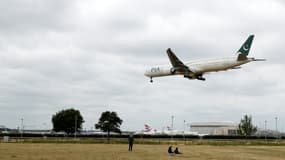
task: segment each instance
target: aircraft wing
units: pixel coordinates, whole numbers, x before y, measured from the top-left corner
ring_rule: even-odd
[[[188,67],[184,64],[183,63],[183,62],[179,60],[179,59],[175,54],[169,47],[167,50],[167,52],[168,56],[171,63],[173,67],[176,71],[183,72],[189,72],[187,73],[191,72]]]
[[[171,63],[173,67],[187,67],[182,63],[184,62],[181,62],[175,54],[169,47],[167,50],[167,52],[168,56]]]

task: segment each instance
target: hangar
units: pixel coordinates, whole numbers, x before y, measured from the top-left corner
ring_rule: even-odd
[[[233,122],[193,122],[195,123],[191,123],[190,126],[192,132],[197,132],[198,134],[211,135],[237,135],[238,124]]]

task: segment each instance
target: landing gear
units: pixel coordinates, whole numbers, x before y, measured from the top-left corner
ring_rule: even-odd
[[[202,77],[200,78],[196,78],[199,80],[205,81],[206,79]]]
[[[152,77],[150,77],[150,82],[153,83]]]
[[[197,78],[199,80],[205,81],[206,80],[203,76],[202,78],[202,75],[198,75]]]
[[[185,78],[192,79],[196,79],[204,81],[207,80],[201,75],[203,74],[198,74],[200,75],[184,75]]]
[[[184,75],[184,78],[193,79],[193,77],[188,75]]]
[[[171,74],[175,74],[176,70],[175,68],[171,68],[170,70]]]

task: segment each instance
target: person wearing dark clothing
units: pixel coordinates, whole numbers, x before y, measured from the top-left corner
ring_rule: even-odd
[[[182,153],[178,151],[178,147],[176,147],[176,149],[174,151],[175,154],[182,154]]]
[[[133,151],[132,150],[134,139],[132,134],[130,134],[128,139],[129,147],[129,151]]]
[[[173,155],[174,152],[172,150],[172,146],[169,146],[168,151],[169,154]]]

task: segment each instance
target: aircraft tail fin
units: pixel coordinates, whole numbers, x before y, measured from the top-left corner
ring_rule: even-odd
[[[254,40],[254,35],[250,35],[247,39],[243,44],[240,49],[239,49],[237,53],[238,53],[238,57],[237,59],[238,61],[242,61],[247,59],[247,55],[248,55],[252,44],[253,38]]]
[[[151,126],[147,125],[149,124],[144,124],[145,130],[145,132],[150,132],[152,130]]]

